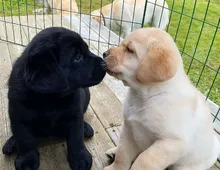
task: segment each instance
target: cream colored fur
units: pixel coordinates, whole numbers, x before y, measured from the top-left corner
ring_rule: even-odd
[[[121,29],[121,33],[123,37],[125,37],[130,34],[130,32],[137,29],[137,28],[141,28],[141,26],[144,16],[144,24],[151,24],[152,22],[152,26],[157,27],[163,29],[165,29],[168,24],[169,20],[169,12],[167,3],[163,0],[148,0],[147,3],[145,16],[144,14],[145,4],[146,0],[116,0],[111,4],[109,4],[105,6],[100,9],[96,10],[91,13],[92,17],[99,22],[100,22],[104,23],[103,18],[99,15],[101,10],[105,18],[106,27],[107,27],[112,30],[117,32],[120,31],[120,27],[122,27]],[[112,18],[111,20],[109,19]],[[122,20],[123,22],[120,21]],[[133,22],[134,24],[131,23]]]
[[[75,0],[44,0],[44,10],[43,8],[34,10],[33,12],[37,14],[48,14],[51,10],[53,13],[54,14],[61,14],[61,13],[63,14],[78,13],[78,8],[77,4]]]
[[[167,166],[171,170],[207,170],[214,164],[220,152],[220,144],[214,132],[210,111],[202,95],[193,85],[190,81],[184,70],[181,56],[171,36],[164,31],[156,28],[143,28],[137,30],[132,33],[123,41],[119,47],[108,50],[109,55],[105,58],[108,68],[108,73],[123,81],[129,88],[129,90],[125,104],[123,113],[124,117],[124,122],[118,146],[106,152],[109,154],[115,154],[115,161],[109,166],[104,168],[104,170],[164,170]]]

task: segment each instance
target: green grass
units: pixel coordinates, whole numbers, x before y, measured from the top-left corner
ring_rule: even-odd
[[[36,4],[35,2],[34,4],[35,0],[0,0],[0,16],[10,16],[12,14],[14,16],[18,16],[33,15],[33,13],[32,11],[36,8],[41,8],[42,6],[42,4],[41,3],[37,3],[37,0],[36,0]]]
[[[178,3],[175,1],[173,9],[178,12],[173,12],[171,16],[171,20],[170,25],[168,31],[176,40],[177,45],[182,52],[183,50],[183,55],[184,64],[185,68],[194,84],[197,85],[197,81],[198,83],[198,87],[201,91],[205,94],[209,93],[210,88],[213,82],[214,78],[217,73],[214,70],[218,70],[220,63],[220,27],[215,37],[214,36],[219,19],[220,13],[220,3],[216,1],[211,1],[208,10],[204,26],[201,35],[200,34],[203,25],[202,20],[203,22],[205,16],[207,5],[207,0],[198,0],[195,9],[194,18],[201,20],[200,22],[194,19],[192,20],[191,29],[190,26],[191,19],[189,16],[192,16],[194,5],[193,0],[186,0],[184,5],[183,14],[188,16],[183,16],[181,22],[180,20],[181,14],[177,13],[182,11],[183,4],[183,0],[179,0]],[[212,88],[209,96],[211,100],[220,105],[220,78],[219,72]],[[208,54],[213,38],[215,38],[213,44],[212,48],[209,55]],[[168,0],[169,7],[172,8],[172,1]],[[203,66],[206,61],[206,65],[203,72],[202,72]],[[201,80],[198,82],[201,73],[202,73]],[[180,24],[178,32],[177,33],[178,24]],[[190,30],[187,39],[187,34],[190,27]],[[193,63],[189,68],[191,62]],[[199,36],[200,36],[200,40],[198,41]],[[208,67],[214,68],[213,70]],[[183,47],[185,43],[185,48]],[[194,58],[192,61],[192,56]],[[214,25],[212,26],[208,24]],[[208,56],[208,60],[206,60]]]
[[[204,19],[208,2],[208,0],[197,0],[197,4],[195,8],[194,18],[191,22],[191,17],[193,12],[194,4],[195,0],[185,0],[185,2],[182,17],[181,14],[184,0],[174,0],[173,10],[168,31],[172,36],[175,40],[180,50],[183,54],[184,66],[194,84],[197,85],[198,81],[198,87],[206,96],[209,92],[215,76],[217,75],[209,96],[209,98],[219,105],[220,105],[220,78],[219,73],[217,74],[215,70],[218,70],[220,63],[220,27],[216,35],[210,53],[208,55],[213,38],[220,15],[220,0],[211,0],[203,28],[201,35],[200,34]],[[20,15],[31,15],[34,8],[34,0],[12,0],[12,3],[8,0],[0,0],[0,17],[5,13],[6,16],[11,15],[11,10],[13,15],[19,15],[18,6],[20,9]],[[81,13],[85,13],[88,14],[92,11],[101,7],[113,1],[111,0],[77,0],[78,7],[81,8]],[[172,8],[173,0],[167,0],[170,9]],[[206,61],[206,67],[205,65],[204,70],[202,74],[203,66]],[[26,1],[29,5],[27,11],[26,5]],[[3,2],[4,1],[4,12],[2,8]],[[41,8],[38,3],[36,8]],[[190,28],[189,35],[188,33],[189,27]],[[200,36],[200,40],[198,41],[199,36]],[[17,1],[19,1],[19,7]],[[199,78],[202,72],[200,80]],[[206,60],[208,56],[208,60]]]
[[[92,11],[101,7],[102,6],[106,5],[112,2],[112,0],[76,0],[76,1],[78,5],[80,11],[80,5],[81,7],[81,13],[89,14]]]

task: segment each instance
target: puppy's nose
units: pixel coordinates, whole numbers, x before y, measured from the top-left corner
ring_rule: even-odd
[[[103,58],[106,58],[109,54],[109,52],[107,51],[103,53]]]

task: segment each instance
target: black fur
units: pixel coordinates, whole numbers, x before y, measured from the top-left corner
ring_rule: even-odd
[[[90,95],[88,87],[95,85],[101,82],[105,75],[105,68],[103,60],[89,51],[88,47],[79,34],[64,28],[56,27],[52,27],[44,30],[37,34],[26,48],[21,56],[17,60],[14,65],[8,82],[9,90],[8,94],[9,104],[9,114],[13,136],[6,142],[3,148],[3,153],[7,155],[17,153],[15,164],[16,170],[37,170],[39,166],[39,153],[37,149],[38,144],[36,139],[52,136],[63,137],[67,140],[68,160],[70,165],[73,170],[89,170],[92,165],[92,159],[91,155],[86,148],[84,142],[84,137],[92,137],[94,133],[92,127],[83,120],[83,115],[86,111],[90,100]]]

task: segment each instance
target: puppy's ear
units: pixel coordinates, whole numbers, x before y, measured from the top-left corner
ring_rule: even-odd
[[[58,48],[57,49],[55,45],[51,46],[48,46],[48,48],[33,48],[33,50],[30,50],[31,52],[26,62],[25,68],[25,72],[24,76],[27,86],[32,90],[39,93],[57,93],[62,91],[69,87],[68,83],[65,76],[64,71],[60,68],[59,63],[57,60],[56,55],[59,55],[60,51],[56,51]]]
[[[142,84],[146,84],[150,83],[167,81],[168,80],[174,76],[179,66],[179,59],[176,53],[175,52],[170,50],[164,46],[159,44],[160,43],[155,40],[153,40],[149,43],[148,47],[147,54],[142,60],[140,63],[136,73],[136,77],[138,81]]]
[[[27,86],[32,90],[38,93],[45,93],[43,94],[50,93],[58,93],[68,88],[68,83],[64,76],[57,68],[42,68],[34,72],[27,71],[25,77]]]

